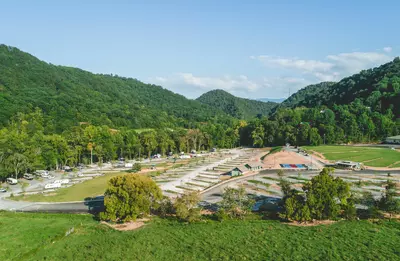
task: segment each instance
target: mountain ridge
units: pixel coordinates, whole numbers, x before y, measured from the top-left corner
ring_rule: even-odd
[[[220,121],[230,121],[231,117],[220,110],[194,100],[189,99],[157,85],[144,83],[132,78],[101,74],[95,74],[78,68],[56,65],[42,61],[31,54],[22,51],[17,48],[4,45],[0,45],[0,102],[3,108],[0,114],[0,126],[6,124],[16,113],[32,111],[36,107],[40,108],[44,113],[48,128],[59,133],[69,126],[78,124],[78,122],[90,122],[97,125],[107,125],[111,127],[119,127],[142,128],[178,125],[183,126],[197,122],[211,121],[216,118]]]
[[[277,103],[271,102],[266,102],[260,101],[237,97],[233,95],[226,91],[220,89],[216,89],[205,93],[196,99],[198,101],[221,110],[235,118],[244,119],[249,119],[255,117],[259,115],[263,115],[267,116],[272,112],[273,108],[277,106]]]

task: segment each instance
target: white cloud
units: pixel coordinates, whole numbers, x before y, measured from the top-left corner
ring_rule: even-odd
[[[390,53],[392,51],[392,47],[384,47],[383,50],[384,51],[388,53]]]
[[[354,52],[352,53],[342,53],[338,55],[327,55],[327,59],[333,62],[335,66],[331,69],[341,72],[342,75],[349,74],[353,74],[358,72],[362,70],[377,66],[390,61],[392,58],[386,54],[373,52]]]
[[[255,81],[250,79],[245,75],[232,76],[228,75],[218,77],[198,76],[191,73],[176,73],[166,77],[161,77],[159,76],[149,79],[150,82],[162,85],[162,86],[191,98],[194,98],[208,91],[216,89],[221,89],[237,95],[248,96],[245,94],[253,93],[263,88],[264,81]]]
[[[308,85],[324,81],[337,81],[354,73],[380,65],[394,59],[389,54],[391,47],[384,47],[381,52],[362,52],[358,51],[329,55],[320,60],[314,59],[303,59],[296,57],[283,57],[267,55],[250,56],[251,59],[256,60],[269,68],[273,69],[266,72],[269,76],[260,76],[256,78],[250,78],[245,75],[231,75],[207,76],[201,76],[191,72],[182,72],[169,75],[164,77],[159,76],[149,79],[149,82],[158,84],[173,91],[184,95],[190,98],[195,98],[208,91],[215,89],[222,89],[231,93],[237,96],[251,98],[278,98],[287,97],[289,93],[293,93],[298,90]]]
[[[295,58],[297,57],[291,58],[285,58],[262,55],[257,57],[251,56],[252,57],[250,58],[257,59],[265,64],[269,66],[277,66],[289,69],[295,69],[302,70],[310,72],[317,71],[326,71],[331,69],[333,65],[332,63],[325,62],[314,60],[306,60]]]
[[[324,60],[310,60],[300,59],[296,57],[289,58],[268,56],[269,55],[252,56],[249,58],[258,60],[268,67],[273,67],[273,68],[290,70],[294,73],[298,73],[308,75],[309,78],[321,81],[337,81],[345,77],[358,72],[362,70],[377,66],[390,61],[394,57],[390,57],[388,54],[376,52],[353,52],[349,53],[342,53],[335,55],[327,55]]]

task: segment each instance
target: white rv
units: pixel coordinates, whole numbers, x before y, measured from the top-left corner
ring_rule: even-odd
[[[46,189],[61,188],[61,183],[49,183],[51,184],[46,184],[45,186],[45,190]]]
[[[18,182],[18,180],[13,178],[7,178],[6,182],[11,185],[16,185]]]
[[[57,183],[62,184],[67,184],[71,181],[68,179],[63,179],[59,180],[56,180],[52,183],[55,184],[59,184]]]

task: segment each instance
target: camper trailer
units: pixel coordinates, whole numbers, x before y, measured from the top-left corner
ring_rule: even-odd
[[[51,184],[46,184],[45,186],[45,190],[46,189],[61,188],[61,183],[49,183]]]
[[[60,180],[55,180],[53,184],[59,184],[57,183],[62,184],[67,184],[71,181],[68,179],[62,179]]]
[[[16,185],[18,182],[18,180],[13,178],[7,178],[6,182],[11,185]]]

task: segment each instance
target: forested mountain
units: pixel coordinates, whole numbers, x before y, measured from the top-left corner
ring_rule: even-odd
[[[311,107],[322,105],[332,106],[333,104],[342,105],[348,104],[358,99],[365,106],[377,112],[384,113],[389,109],[398,117],[400,117],[400,60],[397,56],[393,61],[372,69],[364,70],[357,74],[343,79],[337,83],[323,83],[307,87],[294,94],[282,104],[283,106],[294,107],[302,106]]]
[[[314,96],[318,96],[322,92],[334,84],[336,83],[332,82],[322,82],[320,83],[306,86],[295,93],[281,103],[281,106],[287,107],[308,106],[309,106],[309,97]]]
[[[80,69],[62,66],[57,66],[41,61],[29,54],[21,51],[16,48],[0,44],[0,127],[5,125],[10,118],[18,112],[32,112],[35,107],[39,107],[44,113],[46,132],[60,132],[68,127],[76,125],[80,122],[88,122],[95,125],[107,125],[113,128],[124,127],[135,128],[180,126],[189,128],[191,123],[218,120],[218,122],[230,121],[230,117],[223,112],[197,101],[191,100],[155,85],[146,84],[134,79],[115,76],[94,74]]]
[[[212,107],[220,109],[226,113],[236,118],[243,119],[250,119],[258,115],[268,115],[277,104],[273,102],[265,102],[247,99],[237,97],[225,91],[221,90],[212,90],[200,96],[197,100],[202,103],[209,105]]]

